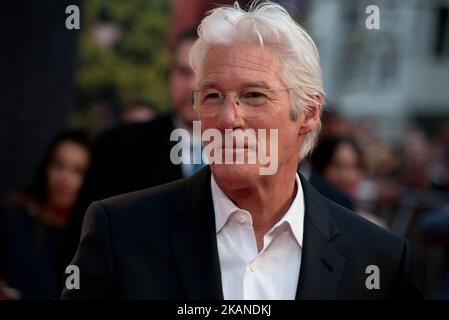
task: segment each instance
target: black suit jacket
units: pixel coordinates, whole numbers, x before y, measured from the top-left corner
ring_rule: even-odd
[[[210,184],[210,167],[205,167],[192,177],[153,188],[119,196],[93,203],[89,208],[85,219],[79,248],[72,263],[80,268],[80,290],[63,290],[63,299],[115,298],[136,299],[223,299],[220,268],[216,237],[214,212]],[[406,241],[382,229],[322,196],[301,176],[305,199],[304,237],[299,280],[296,299],[363,299],[418,298],[420,294],[414,279],[411,248]],[[380,272],[380,289],[368,290],[365,285],[368,276],[365,272],[368,265],[378,265]]]

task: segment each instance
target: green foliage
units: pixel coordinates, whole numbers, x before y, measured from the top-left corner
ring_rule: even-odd
[[[78,68],[76,78],[81,97],[80,106],[85,110],[97,102],[105,103],[115,108],[120,107],[127,102],[135,100],[147,100],[154,101],[162,110],[168,106],[168,95],[166,75],[169,61],[169,55],[165,45],[168,26],[169,0],[88,0],[84,2],[80,40]],[[113,47],[102,47],[94,42],[93,33],[95,26],[102,22],[115,23],[121,30],[121,36]]]

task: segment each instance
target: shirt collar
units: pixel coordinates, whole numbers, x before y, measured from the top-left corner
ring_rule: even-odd
[[[297,191],[294,199],[290,207],[281,219],[270,229],[269,233],[277,228],[286,222],[289,226],[300,247],[302,247],[303,241],[304,207],[304,194],[299,176],[296,173],[296,181]],[[220,188],[217,184],[212,173],[211,178],[211,188],[215,214],[216,232],[218,234],[226,224],[232,214],[238,211],[246,211],[236,206],[232,201]]]

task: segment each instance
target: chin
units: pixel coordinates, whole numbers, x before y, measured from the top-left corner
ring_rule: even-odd
[[[214,176],[215,180],[219,180],[220,184],[229,188],[235,188],[244,187],[253,184],[260,178],[259,169],[259,165],[255,164],[211,164],[211,170]]]

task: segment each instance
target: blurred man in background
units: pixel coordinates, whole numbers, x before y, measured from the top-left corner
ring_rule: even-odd
[[[189,51],[197,37],[196,28],[189,28],[178,37],[173,49],[173,57],[168,76],[172,112],[166,115],[161,116],[152,121],[129,125],[124,125],[104,133],[98,140],[93,151],[92,165],[87,175],[85,184],[82,189],[75,214],[71,222],[65,245],[65,255],[60,268],[64,268],[73,256],[78,244],[84,212],[89,204],[94,201],[112,196],[158,185],[178,179],[193,174],[196,169],[188,164],[176,165],[170,161],[170,150],[177,141],[170,141],[170,135],[175,128],[184,128],[192,132],[192,121],[196,119],[196,113],[192,107],[191,92],[194,88],[195,76],[189,62]]]

